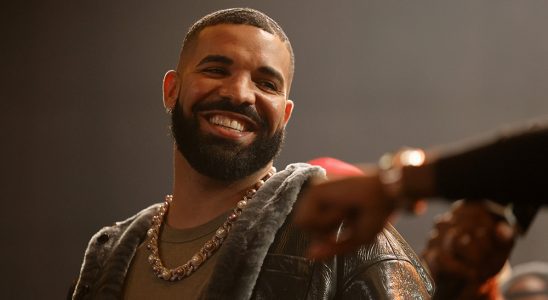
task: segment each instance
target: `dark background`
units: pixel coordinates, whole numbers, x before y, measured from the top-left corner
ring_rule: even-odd
[[[199,4],[188,1],[21,1],[17,4],[2,4],[0,113],[1,163],[0,194],[2,198],[0,264],[2,272],[0,286],[4,299],[61,299],[78,271],[88,238],[101,227],[125,218],[151,203],[161,201],[171,186],[171,143],[161,99],[161,82],[164,72],[175,67],[181,42],[187,28],[200,16],[217,9],[238,6],[250,6],[265,11],[282,25],[292,41],[296,56],[296,73],[291,96],[297,104],[289,126],[285,150],[277,161],[278,169],[291,162],[327,155],[353,162],[374,161],[383,153],[405,145],[425,147],[453,141],[486,132],[498,127],[548,113],[548,34],[548,1],[536,1],[336,1],[204,1]],[[533,260],[548,260],[548,247],[545,230],[548,226],[548,218],[545,210],[536,220],[528,236],[520,242],[513,255],[513,263]],[[434,214],[447,208],[444,203],[436,203],[425,218],[402,218],[397,227],[419,253],[422,248]]]

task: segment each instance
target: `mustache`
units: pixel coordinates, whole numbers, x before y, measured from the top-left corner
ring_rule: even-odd
[[[254,107],[247,105],[241,105],[237,106],[232,103],[229,99],[223,99],[213,102],[200,102],[195,104],[192,108],[192,112],[195,114],[202,111],[212,110],[216,110],[227,111],[240,114],[245,116],[249,118],[259,125],[266,126],[267,122],[263,120]]]

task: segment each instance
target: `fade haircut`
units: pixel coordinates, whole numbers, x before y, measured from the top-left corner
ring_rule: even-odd
[[[182,63],[183,55],[188,47],[195,41],[201,31],[206,28],[211,26],[223,24],[248,25],[256,27],[276,36],[285,43],[289,52],[291,61],[289,80],[291,83],[294,71],[294,54],[289,40],[281,27],[271,18],[265,14],[257,10],[249,8],[229,8],[211,13],[203,17],[192,25],[184,38],[181,50],[179,65]]]

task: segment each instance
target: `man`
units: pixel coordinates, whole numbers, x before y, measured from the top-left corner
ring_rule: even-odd
[[[173,196],[167,196],[164,204],[151,206],[127,220],[102,229],[90,241],[73,296],[76,299],[109,298],[146,299],[182,298],[187,299],[321,299],[346,298],[381,299],[388,298],[419,299],[428,298],[434,289],[429,277],[413,252],[392,227],[386,228],[376,242],[347,256],[334,257],[324,261],[315,261],[305,258],[310,238],[293,227],[288,217],[304,183],[312,176],[323,176],[322,168],[296,163],[277,173],[271,169],[274,157],[278,153],[294,104],[288,97],[293,74],[293,52],[288,39],[280,27],[264,13],[249,9],[230,9],[209,14],[193,25],[185,38],[177,70],[165,74],[163,87],[164,105],[171,114],[173,135],[175,140]]]

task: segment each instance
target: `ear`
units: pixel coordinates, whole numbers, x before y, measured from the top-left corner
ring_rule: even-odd
[[[174,107],[178,98],[179,94],[180,86],[180,81],[177,72],[173,70],[169,70],[165,75],[163,81],[163,100],[164,106],[167,111],[171,111]]]
[[[293,101],[288,99],[285,104],[284,119],[284,126],[287,125],[288,122],[290,118],[294,107],[294,103]]]

